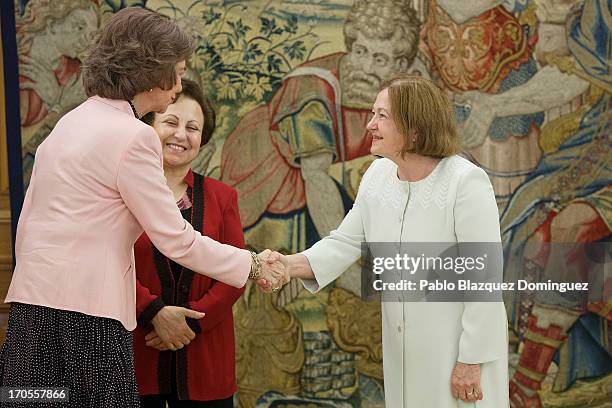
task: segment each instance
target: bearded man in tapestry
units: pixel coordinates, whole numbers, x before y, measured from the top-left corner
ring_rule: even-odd
[[[344,25],[345,43],[349,53],[340,52],[309,61],[288,74],[269,104],[257,108],[246,115],[225,142],[221,162],[221,180],[238,190],[242,221],[248,241],[264,248],[282,248],[291,252],[302,251],[337,227],[351,202],[343,188],[328,173],[330,165],[369,155],[371,139],[365,128],[372,102],[381,83],[399,73],[408,72],[428,76],[426,67],[417,58],[420,24],[409,0],[386,0],[375,2],[356,0]]]

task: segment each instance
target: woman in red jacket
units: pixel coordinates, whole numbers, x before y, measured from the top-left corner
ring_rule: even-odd
[[[233,407],[232,399],[236,390],[235,371],[235,354],[232,307],[244,290],[232,287],[184,268],[161,254],[152,244],[144,233],[135,244],[137,284],[137,304],[138,326],[134,332],[134,346],[136,373],[142,407],[178,407]],[[142,119],[153,126],[159,135],[162,145],[165,177],[184,218],[203,234],[218,241],[238,247],[245,247],[237,204],[237,192],[230,187],[216,180],[201,176],[191,170],[191,164],[201,149],[210,139],[215,127],[215,113],[210,102],[195,82],[183,79],[182,90],[177,99],[163,114],[152,114]],[[205,316],[199,320],[189,317],[192,310],[204,312]],[[159,333],[166,332],[172,341],[164,344]]]

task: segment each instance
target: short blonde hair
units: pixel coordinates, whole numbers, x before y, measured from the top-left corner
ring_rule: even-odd
[[[402,74],[395,77],[386,82],[381,86],[380,91],[388,89],[391,112],[395,125],[404,138],[404,144],[401,151],[401,156],[411,153],[437,158],[444,158],[460,152],[459,140],[455,122],[454,113],[449,100],[441,90],[429,80],[418,76]],[[416,139],[413,143],[410,133],[411,129],[416,132]]]

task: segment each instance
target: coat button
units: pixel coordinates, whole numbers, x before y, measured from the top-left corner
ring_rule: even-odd
[[[401,326],[398,326],[397,328],[399,333],[401,333],[402,329],[401,330]]]

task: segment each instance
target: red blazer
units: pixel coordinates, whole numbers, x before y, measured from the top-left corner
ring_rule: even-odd
[[[236,392],[235,365],[235,348],[232,306],[244,291],[183,268],[179,282],[175,282],[167,258],[154,248],[146,234],[142,234],[135,245],[137,288],[137,313],[138,325],[134,332],[134,346],[136,374],[140,395],[171,393],[171,381],[176,381],[178,397],[185,400],[213,400],[227,398]],[[198,189],[194,188],[194,175],[190,170],[185,179],[192,191],[193,214],[203,207],[203,234],[222,243],[244,248],[244,240],[237,203],[237,194],[234,189],[216,180],[196,175],[195,180],[204,181],[203,197],[197,198]],[[171,377],[172,351],[162,352],[145,345],[144,336],[153,329],[150,321],[165,304],[178,305],[205,312],[206,316],[200,320],[189,319],[189,324],[196,334],[195,339],[186,347],[176,352],[176,379]],[[202,224],[193,219],[193,225]]]

